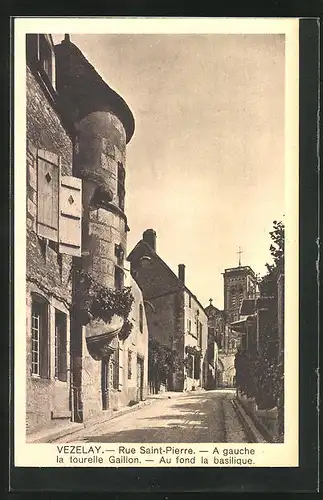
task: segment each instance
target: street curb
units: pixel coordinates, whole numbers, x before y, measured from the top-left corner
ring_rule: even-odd
[[[101,424],[114,419],[125,414],[134,412],[152,403],[149,399],[142,402],[132,406],[123,408],[103,417],[89,420],[82,424],[82,428],[71,430],[67,433],[63,432],[60,435],[48,438],[45,442],[54,442],[59,439],[66,437],[81,431],[90,427],[94,427]]]
[[[269,442],[263,434],[257,427],[255,423],[253,418],[250,416],[242,405],[238,398],[231,399],[231,401],[240,421],[249,440],[254,443],[267,443]]]
[[[41,433],[35,433],[33,438],[33,434],[27,435],[26,442],[28,444],[50,443],[51,442],[62,437],[72,434],[84,429],[84,424],[77,424],[73,422],[69,422],[69,424],[64,428],[56,429],[52,429],[52,432],[48,432],[47,434]]]
[[[267,442],[272,443],[274,442],[274,438],[272,435],[266,428],[257,418],[249,408],[241,402],[239,398],[237,398],[238,404],[239,402],[240,407],[242,407],[244,411],[248,416],[257,430],[263,437],[266,441]]]

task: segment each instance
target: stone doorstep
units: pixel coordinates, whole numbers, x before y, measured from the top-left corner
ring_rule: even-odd
[[[247,405],[243,403],[238,397],[234,398],[235,406],[240,416],[247,428],[250,433],[253,437],[255,442],[259,442],[268,443],[274,441],[267,429],[265,429],[263,425],[256,417],[247,406]]]

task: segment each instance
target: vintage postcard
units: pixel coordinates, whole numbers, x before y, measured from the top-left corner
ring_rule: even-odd
[[[298,467],[298,305],[298,19],[122,18],[18,18],[14,19],[15,197],[15,311],[14,466],[42,467]]]

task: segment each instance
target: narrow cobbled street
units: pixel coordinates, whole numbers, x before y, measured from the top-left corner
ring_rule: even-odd
[[[55,442],[109,442],[156,443],[179,442],[183,443],[196,442],[249,442],[231,401],[234,396],[234,391],[226,390],[210,391],[176,395],[166,399],[156,400],[137,410],[82,430],[66,438],[62,438]]]

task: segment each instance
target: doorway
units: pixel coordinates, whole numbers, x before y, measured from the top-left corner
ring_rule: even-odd
[[[143,399],[143,387],[144,367],[144,361],[142,358],[138,356],[137,359],[137,401],[142,401]]]
[[[101,377],[102,399],[102,409],[106,411],[109,407],[109,358],[103,358],[102,360]]]

